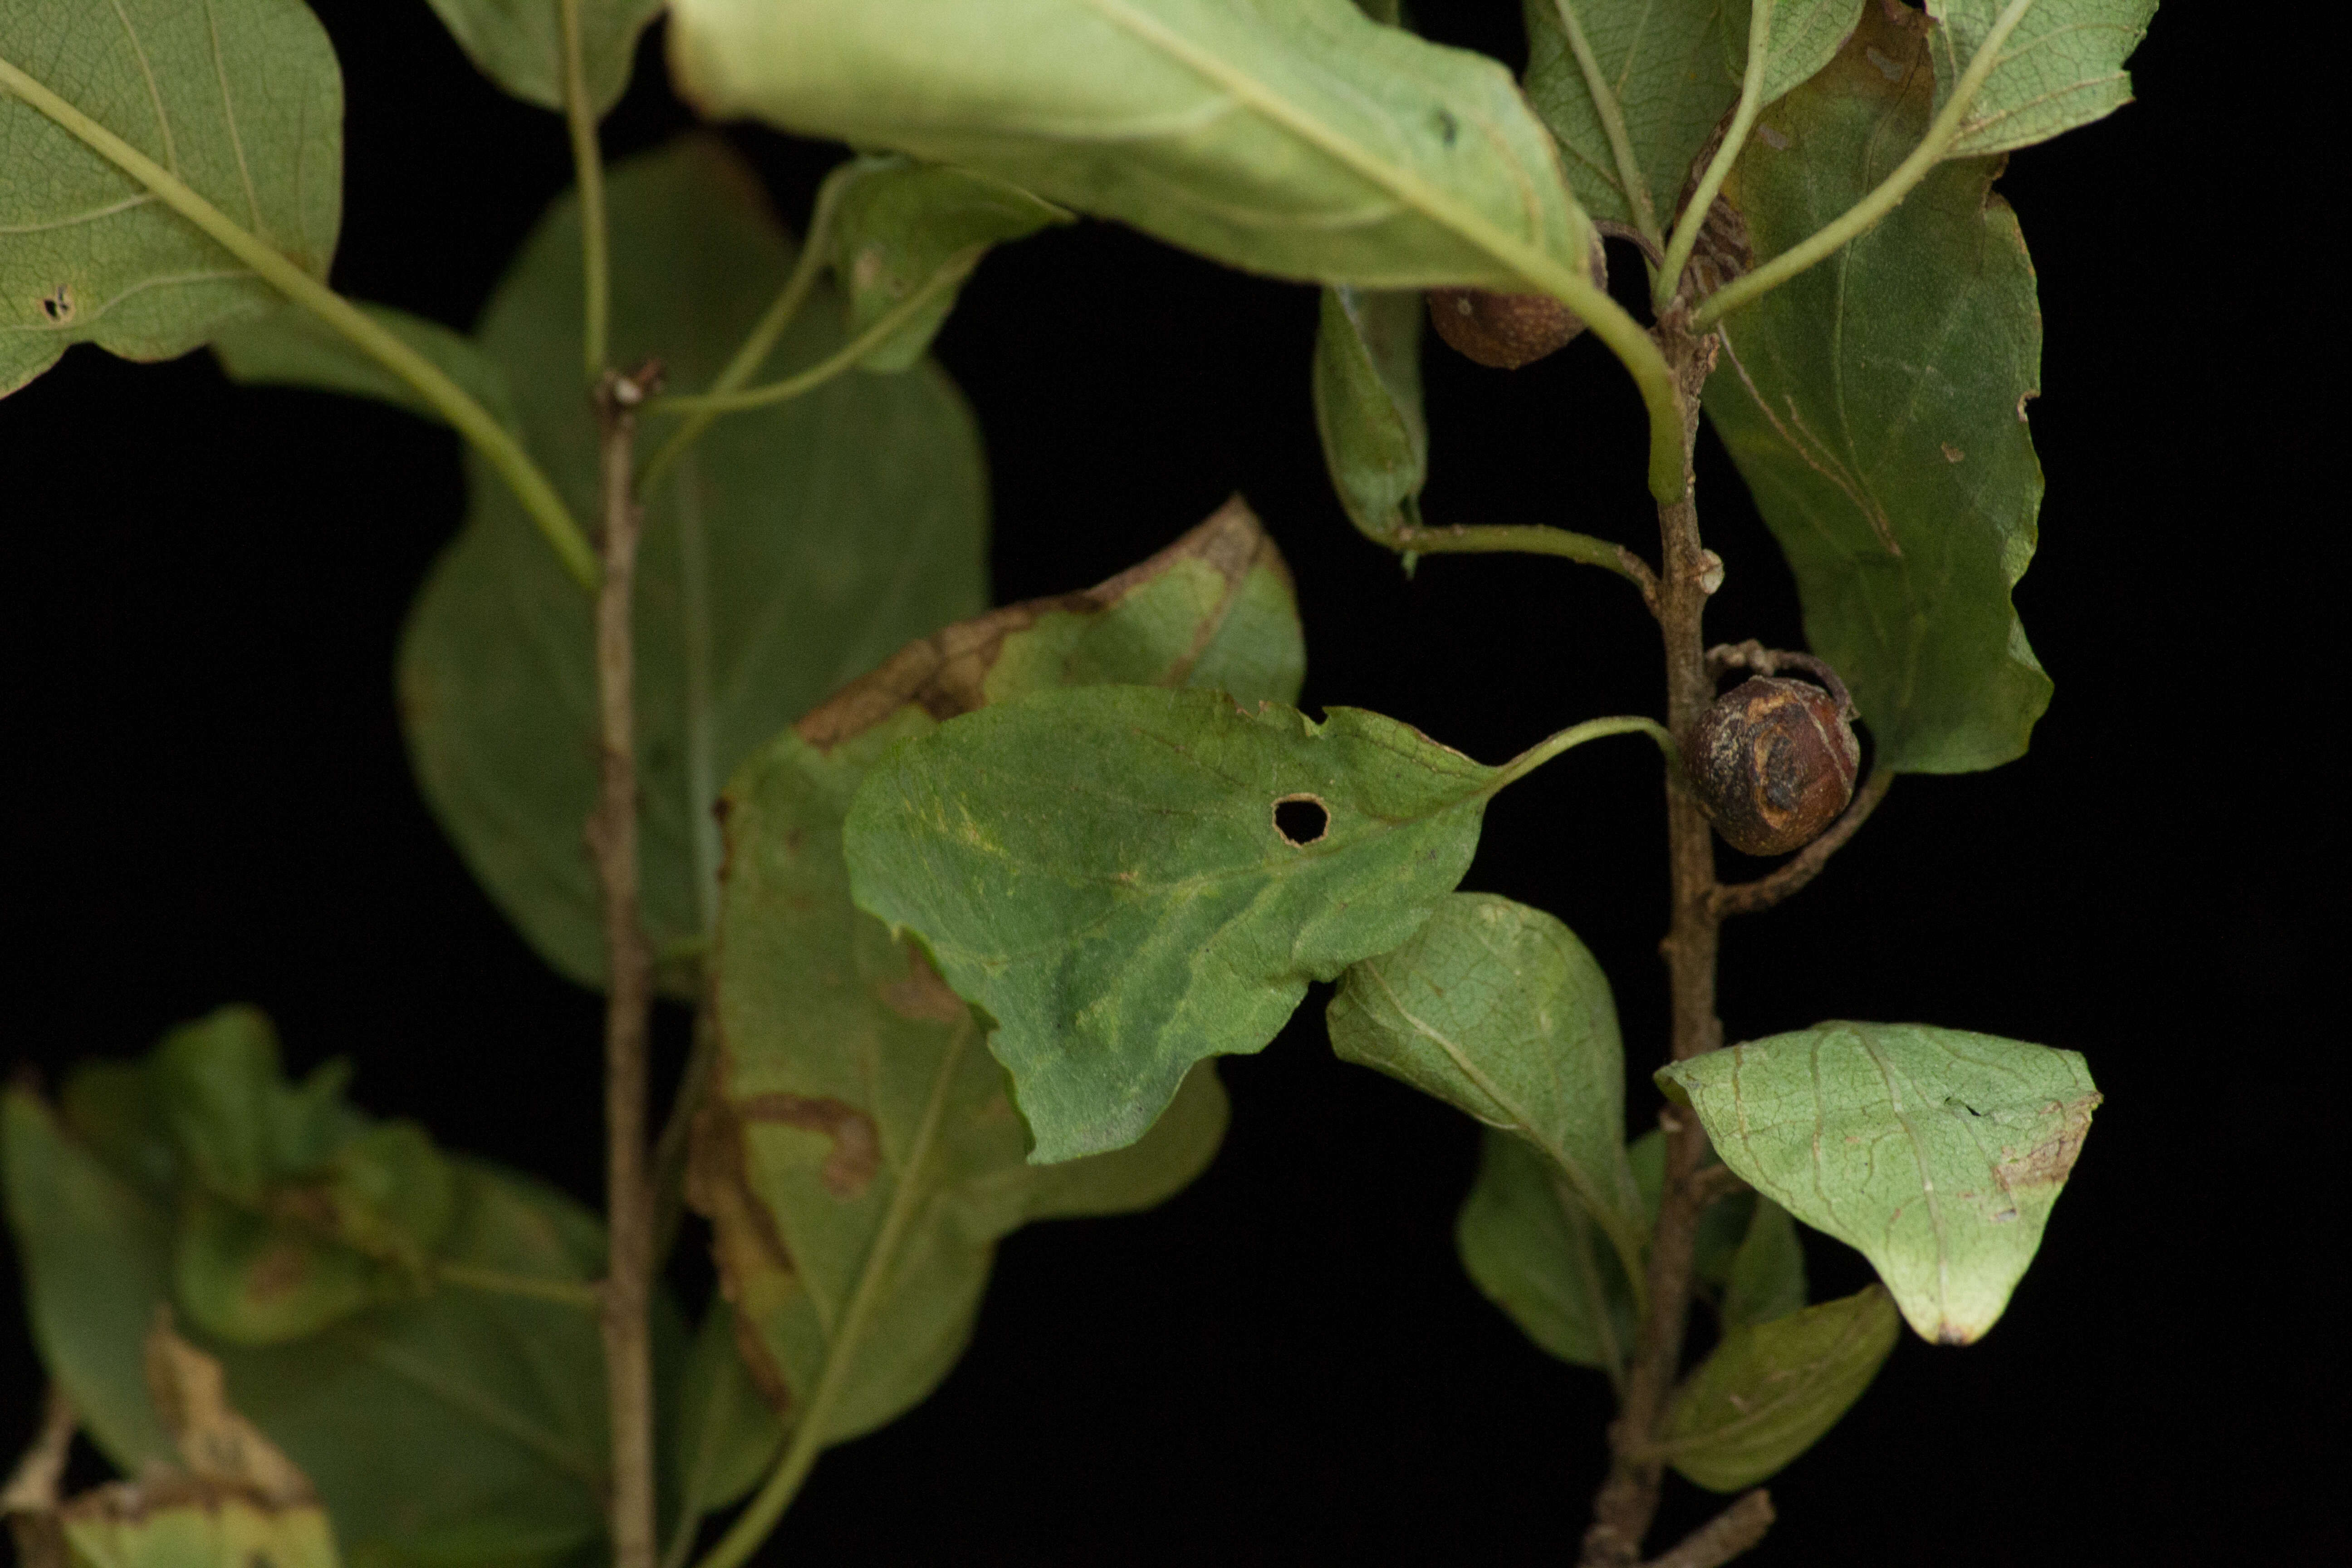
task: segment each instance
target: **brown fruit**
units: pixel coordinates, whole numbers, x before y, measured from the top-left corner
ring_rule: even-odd
[[[1791,679],[1751,678],[1721,697],[1702,715],[1683,742],[1685,770],[1701,805],[1722,837],[1735,848],[1754,856],[1780,855],[1798,849],[1820,835],[1843,812],[1853,795],[1859,763],[1859,745],[1838,700],[1819,687]]]
[[[1474,289],[1435,289],[1426,294],[1428,307],[1434,330],[1449,345],[1476,363],[1495,368],[1516,369],[1542,359],[1564,346],[1586,329],[1582,320],[1560,302],[1544,294],[1506,294]],[[1596,285],[1606,288],[1606,258],[1597,239],[1591,250],[1589,271]]]

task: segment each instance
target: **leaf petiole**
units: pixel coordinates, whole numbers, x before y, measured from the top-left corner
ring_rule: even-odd
[[[925,1169],[939,1140],[950,1084],[973,1032],[969,1023],[954,1031],[937,1072],[923,1115],[897,1179],[888,1206],[836,1331],[830,1337],[815,1386],[796,1416],[793,1435],[774,1470],[725,1534],[700,1560],[696,1568],[738,1568],[758,1550],[803,1485],[819,1453],[829,1416],[845,1384],[857,1342],[881,1300],[905,1232],[921,1204]]]
[[[1381,542],[1407,554],[1515,552],[1549,555],[1608,570],[1633,584],[1654,609],[1656,585],[1654,574],[1638,554],[1625,547],[1590,535],[1545,525],[1492,524],[1442,527],[1409,526],[1379,537]]]
[[[1656,276],[1653,299],[1662,310],[1674,298],[1707,214],[1753,128],[1761,108],[1770,46],[1776,0],[1752,0],[1748,52],[1739,99],[1731,122],[1679,216]]]
[[[611,289],[610,252],[601,153],[596,119],[586,84],[579,0],[560,0],[559,7],[563,53],[563,96],[565,114],[581,200],[584,298],[583,354],[586,381],[593,385],[607,366]]]
[[[736,392],[756,373],[813,292],[825,267],[838,196],[856,162],[852,160],[837,165],[822,183],[815,199],[805,240],[782,289],[709,390],[713,395]],[[691,415],[645,465],[636,481],[640,495],[646,493],[720,415],[716,409]]]
[[[1636,715],[1601,717],[1570,726],[1537,743],[1501,766],[1489,792],[1497,791],[1521,779],[1552,759],[1588,742],[1625,733],[1645,733],[1657,744],[1670,767],[1679,764],[1679,746],[1667,728],[1648,718]]]
[[[601,572],[595,555],[569,509],[517,437],[443,371],[310,274],[231,219],[188,185],[5,58],[0,58],[0,87],[30,105],[113,163],[296,304],[304,308],[416,392],[464,436],[499,472],[569,572],[583,587],[593,588]]]
[[[2010,0],[1918,145],[1873,190],[1851,209],[1801,243],[1715,292],[1692,313],[1693,330],[1706,330],[1729,312],[1832,255],[1885,217],[1937,163],[1961,132],[1966,116],[1979,90],[2000,61],[2000,50],[2036,0]]]
[[[452,1262],[438,1262],[430,1268],[434,1283],[486,1293],[534,1300],[595,1311],[601,1310],[604,1295],[593,1283],[516,1274],[509,1271]]]
[[[988,249],[987,246],[971,246],[950,257],[922,286],[824,360],[788,378],[757,387],[730,392],[657,397],[648,405],[649,412],[712,416],[762,407],[800,396],[850,369],[945,293],[961,285]]]

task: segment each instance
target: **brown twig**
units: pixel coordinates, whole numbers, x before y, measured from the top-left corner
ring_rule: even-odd
[[[1758,1545],[1777,1517],[1768,1492],[1759,1488],[1745,1494],[1726,1510],[1661,1556],[1652,1560],[1643,1568],[1717,1568]]]
[[[611,1522],[615,1568],[653,1568],[656,1561],[653,1391],[648,1320],[655,1225],[646,1147],[647,1051],[652,991],[651,955],[641,928],[634,704],[633,590],[642,516],[632,491],[636,411],[659,378],[656,364],[626,374],[605,373],[594,394],[602,435],[600,463],[603,574],[594,616],[600,735],[600,791],[586,829],[603,894],[607,966],[606,1060],[609,1258],[601,1318],[607,1373],[612,1458]]]
[[[1664,1177],[1647,1272],[1648,1299],[1611,1438],[1612,1458],[1582,1545],[1583,1568],[1628,1568],[1637,1561],[1657,1503],[1663,1468],[1652,1447],[1680,1361],[1691,1296],[1695,1239],[1703,1205],[1697,1174],[1708,1144],[1695,1117],[1670,1124]],[[1677,374],[1685,410],[1684,496],[1659,508],[1663,548],[1658,615],[1664,647],[1670,730],[1685,733],[1715,697],[1701,626],[1708,594],[1721,582],[1720,568],[1699,540],[1690,468],[1700,391],[1716,355],[1713,338],[1691,338],[1671,312],[1656,334]],[[1717,943],[1712,829],[1676,773],[1669,770],[1666,802],[1673,892],[1672,921],[1662,948],[1669,967],[1673,1060],[1685,1059],[1720,1047],[1721,1030],[1714,1007]]]
[[[1727,1166],[1720,1163],[1704,1166],[1691,1177],[1692,1195],[1702,1212],[1715,1203],[1748,1188],[1748,1184]]]
[[[52,1383],[48,1388],[41,1426],[4,1487],[0,1487],[0,1516],[6,1517],[22,1568],[65,1568],[68,1554],[57,1513],[60,1501],[60,1490],[79,1416],[62,1386]]]
[[[1875,770],[1841,816],[1832,826],[1783,865],[1763,878],[1744,883],[1718,886],[1713,893],[1712,905],[1716,920],[1768,910],[1807,884],[1824,868],[1830,858],[1853,836],[1886,795],[1895,774],[1884,767]]]

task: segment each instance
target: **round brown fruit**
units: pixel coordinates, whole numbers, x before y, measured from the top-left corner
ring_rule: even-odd
[[[1735,848],[1756,857],[1789,854],[1814,839],[1843,814],[1853,793],[1860,751],[1847,716],[1835,698],[1819,687],[1795,679],[1759,677],[1748,679],[1717,700],[1692,728],[1683,743],[1685,771],[1702,807],[1722,837]]]
[[[1435,331],[1453,348],[1476,363],[1495,368],[1516,369],[1542,359],[1564,346],[1585,330],[1585,322],[1565,305],[1545,294],[1506,294],[1474,289],[1435,289],[1427,292],[1427,304]],[[1597,239],[1591,250],[1589,271],[1596,286],[1606,288],[1606,258]]]

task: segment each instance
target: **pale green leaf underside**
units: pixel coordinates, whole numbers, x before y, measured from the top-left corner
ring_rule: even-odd
[[[2040,142],[2103,117],[2131,100],[2131,81],[2123,65],[2143,37],[2158,0],[2030,0],[2030,6],[2000,47],[1999,59],[1969,109],[1950,155],[1990,155]],[[1939,110],[2006,7],[2005,0],[1928,0],[1927,12],[1938,24],[1929,36]]]
[[[887,1293],[862,1342],[826,1437],[837,1441],[886,1422],[929,1394],[969,1336],[997,1238],[1028,1220],[1145,1207],[1185,1184],[1213,1156],[1224,1127],[1224,1100],[1211,1068],[1200,1068],[1150,1136],[1118,1152],[1048,1168],[1032,1166],[1002,1071],[980,1047],[970,1014],[911,947],[851,904],[841,825],[859,782],[893,744],[937,731],[940,717],[1047,687],[1096,680],[1202,681],[1266,699],[1296,695],[1300,668],[1297,624],[1283,565],[1254,518],[1236,501],[1150,560],[1091,591],[999,610],[915,643],[805,718],[747,763],[729,787],[727,879],[716,970],[724,1051],[718,1089],[727,1120],[697,1132],[695,1199],[713,1218],[730,1292],[760,1342],[772,1382],[806,1395],[866,1270],[887,1268]],[[910,1170],[920,1187],[899,1258],[875,1258],[883,1217]],[[924,1112],[936,1092],[946,1096],[935,1137],[923,1143]]]
[[[730,770],[789,721],[909,637],[971,612],[984,599],[985,480],[972,417],[946,377],[929,366],[905,377],[842,376],[801,399],[719,420],[647,496],[635,617],[645,927],[659,955],[677,961],[709,934],[720,847],[710,811]],[[475,464],[468,523],[435,566],[412,613],[400,656],[401,711],[425,796],[479,880],[551,964],[582,984],[601,984],[604,942],[596,883],[582,834],[595,792],[592,608],[496,476]],[[610,178],[616,363],[658,354],[675,385],[709,384],[790,271],[792,254],[749,173],[715,142],[691,137],[618,167]],[[594,516],[597,431],[579,378],[581,260],[576,205],[565,200],[541,222],[488,308],[478,342],[514,391],[527,440],[579,516]],[[778,374],[822,358],[842,342],[838,309],[820,296],[786,333],[764,374]],[[692,963],[667,962],[665,984],[690,989]]]
[[[1946,1028],[1839,1022],[1731,1047],[1664,1068],[1656,1076],[1670,1096],[1695,1108],[1726,1165],[1805,1223],[1850,1244],[1868,1257],[1914,1329],[1933,1342],[1970,1343],[1991,1328],[2038,1248],[2047,1217],[2074,1163],[2100,1098],[2079,1054]]]
[[[336,244],[341,208],[342,97],[339,67],[324,32],[300,0],[0,0],[0,56],[146,155],[313,276],[325,277]],[[75,342],[89,342],[135,361],[167,359],[204,344],[221,326],[274,305],[278,293],[113,164],[23,100],[0,92],[0,395],[29,383]]]
[[[955,169],[915,163],[893,155],[859,159],[839,185],[834,217],[835,274],[849,301],[848,332],[860,333],[923,287],[961,252],[1027,236],[1045,226],[1073,221],[1072,215],[1003,182]],[[953,308],[957,291],[949,290],[900,327],[858,363],[871,372],[895,372],[917,363]]]
[[[1457,1217],[1454,1239],[1465,1271],[1483,1294],[1503,1310],[1538,1347],[1561,1360],[1620,1376],[1636,1329],[1631,1292],[1607,1237],[1555,1164],[1519,1136],[1492,1127],[1486,1132],[1479,1174]]]
[[[959,719],[889,754],[861,789],[846,837],[858,906],[922,938],[950,984],[998,1025],[991,1047],[1011,1072],[1042,1163],[1123,1146],[1147,1129],[1196,1060],[1263,1048],[1316,979],[1333,979],[1350,963],[1394,948],[1416,930],[1465,870],[1497,773],[1375,713],[1335,708],[1321,725],[1276,703],[1245,712],[1222,693],[1106,687],[1038,694]],[[1293,843],[1276,825],[1278,802],[1317,801],[1328,818],[1321,837]]]
[[[379,400],[436,422],[444,422],[443,412],[308,311],[289,304],[252,321],[239,322],[216,335],[211,346],[229,378],[244,384],[300,387]],[[376,322],[436,365],[502,424],[512,429],[518,426],[513,396],[501,369],[467,337],[440,324],[388,307],[368,304],[360,307]]]
[[[671,54],[683,92],[710,114],[753,114],[787,130],[885,147],[988,173],[1075,209],[1118,220],[1233,265],[1282,276],[1393,289],[1454,283],[1528,288],[1471,230],[1480,227],[1573,266],[1587,253],[1586,222],[1563,186],[1549,140],[1496,62],[1378,25],[1349,0],[674,0]]]
[[[1422,401],[1420,344],[1424,309],[1421,293],[1339,288],[1324,290],[1313,364],[1312,385],[1318,432],[1335,489],[1351,521],[1370,537],[1383,541],[1419,521],[1418,497],[1427,479],[1428,438]]]
[[[1898,1337],[1899,1321],[1885,1289],[1875,1284],[1857,1294],[1762,1322],[1731,1328],[1705,1363],[1675,1392],[1661,1442],[1675,1468],[1697,1484],[1723,1493],[1752,1486],[1781,1469],[1831,1428],[1868,1386]]]
[[[1746,58],[1746,6],[1738,0],[1524,0],[1530,50],[1526,82],[1528,98],[1559,140],[1576,195],[1592,217],[1643,227],[1638,201],[1633,200],[1593,87],[1570,48],[1560,11],[1571,10],[1591,51],[1603,91],[1613,97],[1622,119],[1627,142],[1657,230],[1669,229],[1693,161],[1738,97]]]
[[[1759,108],[1776,101],[1826,67],[1854,30],[1861,7],[1876,0],[1776,0],[1768,34],[1765,72],[1759,96]]]
[[[226,1367],[230,1398],[314,1480],[353,1557],[388,1564],[486,1564],[558,1554],[601,1534],[604,1430],[601,1351],[593,1314],[577,1307],[444,1286],[420,1300],[363,1312],[304,1341],[257,1349],[206,1343]],[[31,1095],[16,1091],[0,1112],[9,1215],[24,1271],[33,1337],[47,1369],[67,1388],[99,1448],[128,1472],[172,1449],[146,1399],[139,1349],[159,1307],[172,1299],[172,1200],[103,1163]],[[602,1273],[602,1228],[575,1205],[530,1180],[458,1156],[458,1211],[439,1255],[444,1261],[579,1284]]]
[[[1569,928],[1548,913],[1489,894],[1456,894],[1442,901],[1422,928],[1399,948],[1350,965],[1326,1012],[1334,1050],[1342,1058],[1388,1073],[1486,1123],[1517,1133],[1545,1153],[1612,1236],[1628,1272],[1640,1268],[1646,1225],[1623,1142],[1623,1057],[1611,989],[1597,962]]]
[[[559,0],[427,0],[478,69],[508,93],[544,108],[560,111],[563,105],[564,58]],[[610,109],[625,90],[639,35],[662,9],[666,0],[579,0],[583,65],[588,100],[598,116]]]
[[[2032,268],[2011,211],[1990,188],[1996,164],[1976,159],[1939,166],[1884,222],[1837,254],[1725,319],[1726,360],[1706,385],[1706,406],[1797,575],[1809,642],[1850,684],[1882,766],[1942,773],[1990,767],[2021,754],[2051,690],[2011,607],[2011,591],[2032,555],[2042,483],[2023,410],[2038,388],[2041,326]],[[1759,261],[1792,247],[1860,199],[1914,148],[1928,121],[1931,72],[1916,34],[1870,6],[1852,43],[1827,69],[1764,114],[1725,192],[1744,216]]]

